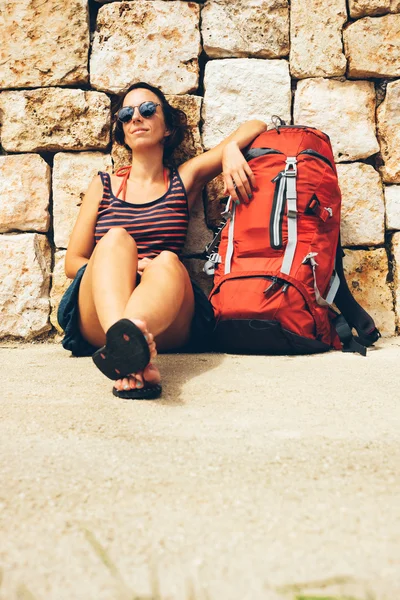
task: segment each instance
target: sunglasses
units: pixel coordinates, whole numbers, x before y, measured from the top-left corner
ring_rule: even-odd
[[[161,105],[159,103],[155,103],[151,101],[146,101],[137,106],[127,106],[122,108],[118,111],[117,116],[118,120],[123,123],[127,123],[132,120],[134,114],[135,108],[138,108],[140,115],[144,118],[149,118],[153,116],[156,112],[156,107]]]

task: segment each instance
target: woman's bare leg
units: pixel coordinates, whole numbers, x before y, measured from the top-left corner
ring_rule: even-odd
[[[81,283],[78,300],[81,332],[88,341],[95,346],[99,347],[105,344],[105,332],[117,321],[123,317],[124,310],[136,285],[137,262],[138,263],[136,245],[132,237],[122,228],[113,228],[108,231],[97,245],[90,259]]]
[[[113,228],[105,235],[95,249],[82,279],[78,300],[80,317],[80,328],[83,335],[89,342],[98,347],[105,344],[105,333],[111,325],[121,318],[129,318],[139,326],[147,337],[152,357],[156,354],[152,333],[157,337],[157,342],[162,350],[172,349],[183,345],[188,340],[194,309],[194,302],[192,286],[186,270],[174,253],[164,251],[145,268],[140,285],[136,288],[137,256],[136,244],[130,235],[122,228]],[[117,381],[115,388],[120,389],[143,386],[143,379],[156,383],[159,378],[158,369],[149,365],[142,374]]]
[[[161,351],[171,350],[183,346],[189,339],[191,324],[194,312],[194,297],[190,278],[185,268],[174,253],[168,252],[162,252],[159,256],[152,260],[151,264],[144,270],[140,284],[131,296],[124,313],[124,317],[131,319],[138,318],[147,324],[149,329],[154,335],[157,347]],[[117,390],[139,387],[143,386],[143,380],[158,383],[155,372],[146,368],[143,373],[136,374],[135,377],[118,380],[115,385]]]
[[[82,335],[92,344],[97,347],[104,346],[106,339],[105,333],[109,327],[122,317],[125,306],[136,285],[137,261],[137,252],[136,245],[132,237],[123,228],[115,228],[110,230],[97,245],[90,259],[81,282],[78,300],[79,312],[79,324]],[[146,324],[139,320],[133,319],[136,325],[142,330],[148,341],[151,358],[156,356],[155,345],[153,335],[148,332]],[[158,383],[160,379],[159,371],[153,364],[145,368],[144,378],[150,383]],[[139,387],[143,386],[143,377],[139,377]],[[124,388],[130,387],[125,379]]]
[[[125,308],[124,315],[127,319],[138,318],[146,322],[149,329],[153,334],[160,350],[167,350],[177,348],[185,344],[188,340],[190,332],[190,327],[194,311],[194,298],[192,286],[188,273],[175,253],[164,251],[150,262],[142,274],[141,283],[132,294]]]

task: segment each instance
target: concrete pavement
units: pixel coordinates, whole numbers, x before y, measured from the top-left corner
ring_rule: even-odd
[[[245,600],[309,599],[400,600],[400,338],[381,342],[366,358],[334,351],[326,355],[295,357],[256,357],[209,354],[160,356],[158,361],[163,377],[164,393],[161,400],[150,402],[121,401],[111,395],[111,383],[104,379],[88,359],[74,359],[57,344],[3,345],[0,349],[1,388],[0,419],[0,600],[116,600],[152,597],[174,599]]]

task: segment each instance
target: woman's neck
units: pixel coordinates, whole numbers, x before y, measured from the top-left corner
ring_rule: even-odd
[[[132,156],[131,171],[130,169],[129,180],[134,181],[146,182],[149,183],[158,181],[163,178],[164,168],[162,160],[162,153],[157,156],[158,153],[154,152],[150,154],[145,154]]]

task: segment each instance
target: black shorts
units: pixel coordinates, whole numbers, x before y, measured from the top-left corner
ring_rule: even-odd
[[[64,337],[61,343],[65,349],[71,351],[74,356],[90,356],[98,349],[85,340],[80,331],[78,318],[79,314],[78,309],[78,297],[80,284],[87,265],[85,265],[80,268],[72,282],[64,294],[59,305],[57,316],[58,322],[64,331]],[[194,294],[195,309],[191,327],[191,334],[188,344],[175,351],[182,352],[206,352],[211,350],[211,339],[214,328],[214,316],[211,304],[202,290],[192,279],[191,281]]]

